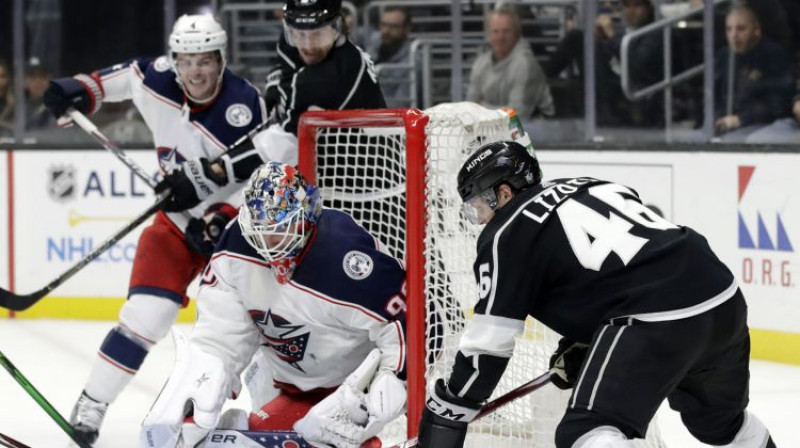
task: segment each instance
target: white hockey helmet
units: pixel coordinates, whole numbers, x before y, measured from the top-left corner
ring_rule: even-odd
[[[175,23],[168,40],[170,63],[177,74],[176,55],[180,53],[193,54],[218,51],[221,59],[221,67],[218,82],[221,81],[226,65],[227,34],[218,21],[211,15],[189,15],[183,14]],[[186,88],[182,87],[186,93]],[[203,101],[195,101],[202,103]]]

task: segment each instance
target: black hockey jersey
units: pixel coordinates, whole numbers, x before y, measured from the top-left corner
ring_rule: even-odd
[[[693,316],[713,308],[733,296],[737,289],[733,274],[714,254],[704,237],[691,229],[670,223],[642,204],[636,192],[624,186],[589,178],[550,180],[520,193],[498,211],[479,237],[474,272],[480,295],[474,317],[462,339],[451,386],[453,392],[481,402],[492,391],[513,350],[513,336],[523,329],[528,314],[568,338],[589,343],[596,329],[612,318],[628,317],[644,321],[674,320]],[[483,363],[495,364],[482,372],[472,367]],[[493,355],[479,363],[474,358],[483,354]]]
[[[386,104],[372,62],[367,54],[341,35],[326,58],[317,64],[309,66],[305,65],[297,49],[287,43],[285,37],[281,36],[277,48],[280,59],[278,65],[272,69],[267,78],[265,97],[269,119],[280,124],[285,131],[297,135],[299,116],[312,105],[326,110],[373,109],[385,108]]]

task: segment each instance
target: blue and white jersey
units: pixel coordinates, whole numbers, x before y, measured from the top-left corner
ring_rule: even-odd
[[[373,348],[377,347],[382,351],[381,367],[404,377],[406,352],[405,335],[405,270],[400,261],[388,255],[381,244],[347,214],[336,210],[324,209],[316,230],[309,241],[291,280],[285,284],[279,283],[267,263],[245,240],[237,223],[228,227],[203,275],[197,300],[198,316],[191,338],[192,343],[203,350],[223,359],[232,372],[241,374],[259,345],[266,345],[275,380],[294,385],[302,390],[336,387],[359,365]]]
[[[266,117],[265,105],[257,90],[245,80],[224,69],[220,94],[209,104],[191,108],[166,55],[156,59],[135,59],[91,74],[99,83],[103,92],[103,102],[117,102],[131,99],[136,106],[152,133],[162,174],[171,172],[179,167],[182,162],[197,157],[215,159],[240,138],[261,125]],[[242,186],[231,183],[189,212],[195,216],[201,216],[208,205],[218,202],[230,202],[228,198]],[[186,218],[181,214],[169,213],[169,218],[183,230]],[[238,196],[230,199],[238,200]]]

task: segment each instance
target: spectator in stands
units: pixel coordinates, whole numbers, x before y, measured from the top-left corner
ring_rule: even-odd
[[[792,111],[792,116],[777,120],[770,125],[755,131],[746,138],[746,143],[773,144],[800,144],[800,89],[799,87],[793,100]]]
[[[537,116],[551,117],[555,112],[552,98],[545,74],[527,42],[521,38],[521,23],[518,15],[512,5],[502,5],[488,14],[486,22],[487,37],[491,50],[480,55],[473,64],[467,96],[467,100],[491,107],[510,107],[516,110],[522,119]]]
[[[25,84],[26,104],[26,129],[30,130],[43,128],[47,127],[53,123],[53,119],[51,114],[44,105],[44,94],[48,87],[50,82],[50,74],[37,57],[32,57],[29,61],[26,68],[24,80]]]
[[[14,109],[15,105],[14,101],[13,90],[11,82],[11,71],[8,63],[5,59],[0,59],[0,136],[10,135],[13,131],[14,123]]]
[[[627,99],[622,91],[621,80],[621,45],[624,34],[652,23],[654,19],[654,10],[649,0],[623,0],[622,24],[617,24],[611,11],[598,14],[596,21],[596,82],[598,123],[602,125],[643,126],[653,126],[659,124],[663,115],[662,98],[659,94],[633,102]],[[576,78],[573,72],[577,71],[577,82],[572,82],[573,87],[559,93],[567,98],[566,103],[583,102],[583,30],[578,29],[574,19],[567,22],[567,32],[545,65],[546,75],[551,78],[559,77],[566,69],[568,78]],[[631,76],[631,85],[635,91],[658,82],[663,78],[663,42],[661,33],[653,33],[634,40],[630,47],[629,69]]]
[[[744,141],[745,137],[765,124],[790,115],[790,101],[793,91],[790,56],[784,48],[762,35],[761,25],[752,9],[744,4],[735,4],[726,15],[726,37],[728,45],[716,54],[716,118],[715,126],[718,134],[725,134],[724,141]]]
[[[597,114],[599,123],[606,125],[639,126],[654,126],[661,123],[663,115],[662,95],[658,93],[636,101],[629,100],[623,93],[621,75],[621,55],[622,39],[625,34],[639,29],[653,22],[654,18],[654,9],[650,0],[622,0],[623,8],[622,13],[623,27],[616,26],[610,14],[599,14],[596,20],[596,31],[597,45],[596,56]],[[663,42],[662,33],[654,32],[633,40],[629,47],[629,70],[631,87],[635,91],[656,83],[663,79]]]
[[[388,6],[380,14],[379,31],[373,34],[367,43],[367,51],[376,65],[380,82],[388,107],[407,107],[411,105],[410,84],[410,69],[402,69],[383,66],[385,64],[410,64],[410,47],[411,41],[409,37],[411,28],[411,18],[407,11],[398,6]]]

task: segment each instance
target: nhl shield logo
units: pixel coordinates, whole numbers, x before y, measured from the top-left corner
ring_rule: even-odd
[[[367,277],[371,274],[374,264],[374,263],[371,257],[364,253],[359,251],[350,251],[345,256],[343,262],[343,268],[346,274],[351,278],[355,280],[361,280]]]
[[[68,165],[62,166],[50,166],[48,170],[48,175],[49,179],[48,190],[49,195],[57,202],[65,202],[74,198],[76,190],[75,179],[75,170],[73,166]]]
[[[243,127],[251,123],[253,116],[252,112],[245,104],[237,103],[228,107],[225,114],[227,122],[234,127]]]

